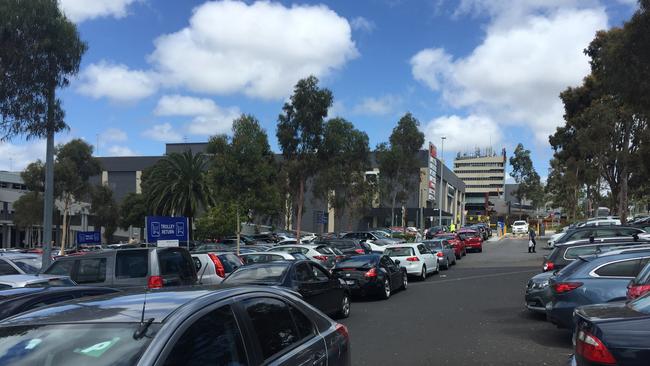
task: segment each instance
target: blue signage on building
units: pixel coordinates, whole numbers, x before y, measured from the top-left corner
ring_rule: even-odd
[[[89,231],[87,232],[78,232],[76,233],[77,237],[77,244],[101,244],[101,233],[99,232],[93,231]]]
[[[145,221],[147,232],[147,242],[151,243],[155,243],[161,240],[177,240],[180,242],[185,242],[189,241],[188,220],[186,217],[146,216]]]

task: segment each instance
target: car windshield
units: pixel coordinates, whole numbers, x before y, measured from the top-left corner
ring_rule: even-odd
[[[24,287],[33,288],[49,287],[70,286],[74,286],[77,284],[68,277],[64,277],[60,278],[53,278],[46,281],[38,281],[27,283]]]
[[[645,266],[638,275],[636,279],[634,280],[636,284],[641,284],[645,285],[646,284],[650,284],[650,263],[646,265]]]
[[[27,274],[36,274],[40,271],[42,263],[41,259],[36,257],[26,257],[22,258],[11,259],[12,262],[24,272]]]
[[[515,226],[522,226],[526,225],[526,222],[524,221],[516,221],[512,224]]]
[[[373,234],[379,238],[381,239],[384,238],[388,238],[388,236],[383,232],[379,231],[375,231],[371,233]]]
[[[54,325],[41,325],[17,326],[0,328],[0,364],[4,366],[33,365],[99,366],[108,365],[131,365],[136,363],[150,342],[158,325],[150,326],[148,336],[134,339],[133,334],[138,328],[138,324],[56,324]]]
[[[414,255],[414,251],[413,248],[409,247],[391,247],[393,248],[388,248],[386,249],[384,254],[385,254],[391,257],[395,257],[412,256]]]
[[[288,269],[290,265],[266,265],[251,267],[241,267],[225,279],[223,283],[279,283]]]
[[[464,233],[460,233],[459,236],[461,240],[464,240],[475,237],[478,235],[474,232],[466,232]]]
[[[434,249],[438,250],[442,249],[442,242],[441,240],[437,240],[435,241],[428,241],[422,242],[430,249]]]

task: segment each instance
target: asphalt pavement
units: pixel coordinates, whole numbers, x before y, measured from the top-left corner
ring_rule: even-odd
[[[524,291],[528,279],[541,270],[543,255],[548,254],[543,241],[539,241],[536,254],[527,254],[527,239],[508,238],[495,242],[486,242],[482,253],[470,253],[449,270],[433,276],[422,282],[411,281],[406,291],[397,292],[388,300],[357,300],[352,303],[351,317],[342,322],[348,326],[351,338],[353,365],[564,365],[572,351],[570,333],[556,328],[541,317],[529,313],[524,307]]]

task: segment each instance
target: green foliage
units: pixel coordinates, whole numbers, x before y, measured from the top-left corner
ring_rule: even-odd
[[[21,228],[29,228],[33,226],[41,224],[43,219],[43,198],[40,192],[31,191],[23,195],[13,203],[14,215],[13,220],[15,225]]]
[[[22,178],[26,186],[29,191],[40,192],[44,191],[45,173],[45,168],[43,163],[41,160],[37,160],[37,161],[30,163],[21,174],[21,178]]]
[[[328,121],[324,127],[323,142],[318,154],[320,169],[314,181],[313,190],[315,196],[327,202],[334,209],[337,223],[343,216],[347,209],[354,208],[351,217],[368,205],[366,198],[370,187],[365,178],[365,171],[370,168],[369,155],[369,142],[367,134],[354,128],[353,124],[341,118],[336,118]]]
[[[195,236],[196,240],[217,239],[227,236],[235,235],[237,231],[237,205],[232,203],[218,202],[215,206],[209,209],[202,217],[198,218],[195,222],[196,227]],[[240,223],[245,217],[241,213],[240,209]]]
[[[114,198],[112,190],[108,186],[100,185],[91,188],[90,193],[91,208],[90,212],[94,216],[96,225],[104,228],[104,237],[107,243],[111,243],[113,240],[113,235],[117,229],[119,220],[119,207]]]
[[[539,174],[534,169],[530,155],[530,150],[525,149],[520,142],[515,149],[513,156],[509,160],[512,167],[511,176],[519,186],[514,194],[521,203],[524,199],[528,199],[532,201],[532,205],[536,208],[543,204],[544,195]]]
[[[275,157],[269,146],[267,135],[257,119],[250,115],[243,115],[233,122],[232,137],[224,135],[215,136],[210,139],[207,150],[210,160],[207,180],[210,185],[215,197],[221,202],[234,203],[240,205],[241,211],[250,215],[249,219],[253,217],[276,217],[281,213],[282,204],[278,176],[279,164],[275,162]]]
[[[290,180],[289,187],[294,189],[298,201],[294,203],[298,208],[297,213],[296,228],[299,235],[301,227],[302,211],[304,201],[304,192],[306,180],[310,178],[316,173],[318,168],[317,159],[317,153],[321,147],[323,136],[323,121],[333,101],[331,90],[318,88],[318,78],[311,76],[297,82],[289,102],[285,103],[283,107],[283,113],[279,115],[276,135],[285,161],[285,169]]]
[[[61,102],[54,95],[56,88],[68,86],[70,77],[78,72],[81,58],[87,48],[86,44],[80,40],[75,24],[69,21],[59,9],[57,0],[2,0],[0,4],[0,73],[2,80],[0,84],[0,140],[6,140],[18,135],[25,135],[29,138],[45,138],[48,127],[55,132],[66,128]]]
[[[391,201],[391,208],[393,212],[396,202],[404,203],[408,197],[409,192],[417,182],[420,176],[420,163],[418,159],[418,152],[424,144],[424,135],[419,129],[419,121],[408,112],[399,120],[397,125],[393,130],[389,138],[390,144],[384,143],[378,145],[376,151],[380,174],[380,189],[383,195],[390,197]]]
[[[200,209],[206,208],[213,204],[214,200],[205,174],[207,163],[206,157],[201,153],[194,154],[189,150],[182,153],[171,153],[160,160],[143,175],[141,184],[146,200],[148,210],[151,214],[174,216],[185,216],[192,220]]]
[[[120,215],[119,226],[124,230],[128,230],[130,226],[141,228],[145,226],[145,218],[147,215],[147,207],[145,198],[143,194],[129,193],[124,198],[119,208]]]
[[[55,172],[55,184],[59,189],[62,199],[66,199],[66,195],[70,195],[75,198],[80,199],[90,191],[89,178],[95,176],[101,173],[101,166],[98,160],[92,156],[93,147],[81,139],[74,139],[67,143],[58,146],[56,151]]]

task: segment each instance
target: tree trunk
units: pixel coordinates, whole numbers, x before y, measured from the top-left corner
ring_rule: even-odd
[[[625,126],[624,139],[621,163],[621,176],[618,209],[621,223],[625,224],[627,220],[628,202],[628,190],[629,152],[631,121],[626,121]]]
[[[62,222],[63,228],[62,233],[61,246],[59,255],[65,255],[65,249],[67,241],[68,227],[68,218],[69,204],[69,200],[67,197],[64,201],[63,220],[63,224]]]
[[[301,231],[302,211],[303,207],[304,195],[304,179],[305,178],[301,177],[299,182],[298,203],[297,211],[296,226],[296,239],[298,244],[302,243],[300,239]]]
[[[391,213],[391,228],[395,226],[394,217],[395,219],[394,209],[396,201],[396,193],[394,193],[392,198]]]
[[[52,237],[52,227],[54,203],[54,109],[56,105],[55,100],[55,95],[56,85],[55,80],[51,80],[50,83],[47,98],[48,109],[47,112],[46,153],[45,174],[43,228],[43,245],[42,268],[47,268],[51,261]]]

